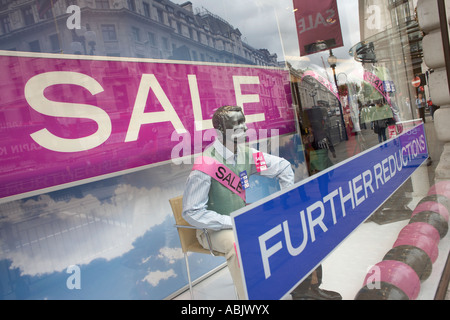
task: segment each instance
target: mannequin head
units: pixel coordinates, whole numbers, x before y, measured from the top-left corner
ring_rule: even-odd
[[[235,150],[238,143],[246,142],[245,141],[246,132],[248,129],[245,123],[245,115],[244,115],[241,107],[235,106],[223,106],[217,109],[212,118],[213,126],[218,132],[218,136],[222,143],[225,145],[233,143]]]

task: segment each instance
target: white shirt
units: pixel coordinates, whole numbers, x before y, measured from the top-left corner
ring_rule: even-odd
[[[231,217],[207,209],[207,205],[209,198],[209,191],[211,184],[211,177],[203,172],[194,169],[189,175],[183,197],[183,211],[182,216],[190,225],[200,228],[205,228],[214,230],[231,229],[232,225]],[[294,174],[290,163],[283,158],[263,153],[267,166],[267,170],[258,173],[255,165],[252,170],[248,175],[257,174],[273,178],[277,178],[282,189],[294,184]],[[216,139],[213,145],[216,151],[224,160],[223,162],[230,167],[236,165],[236,161],[239,161],[234,153],[225,147],[221,142]],[[237,157],[243,156],[242,146],[238,146]],[[255,149],[251,149],[252,153],[259,152]]]

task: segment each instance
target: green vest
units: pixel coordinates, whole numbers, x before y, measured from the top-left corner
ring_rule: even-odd
[[[226,188],[213,178],[211,180],[211,185],[209,193],[209,199],[207,203],[207,208],[220,214],[229,216],[231,212],[238,210],[246,205],[242,198]],[[215,148],[212,147],[205,150],[204,155],[215,159],[225,165],[239,177],[239,174],[245,170],[249,176],[250,175],[252,166],[251,162],[252,158],[249,147],[242,148],[240,152],[238,150],[238,158],[237,163],[234,167],[233,165],[224,163],[225,161],[220,154],[218,154]]]

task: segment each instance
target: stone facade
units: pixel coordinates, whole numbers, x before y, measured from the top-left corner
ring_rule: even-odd
[[[443,44],[439,16],[438,1],[434,0],[422,0],[418,2],[417,12],[418,20],[421,28],[425,35],[423,39],[424,61],[428,67],[434,69],[434,72],[430,74],[429,81],[430,90],[433,102],[441,107],[435,114],[434,119],[437,139],[446,143],[438,166],[436,169],[436,180],[446,180],[450,179],[450,128],[448,124],[450,123],[450,95],[446,67],[446,63],[449,63],[449,57],[444,56]],[[450,3],[446,0],[447,24],[449,23]]]

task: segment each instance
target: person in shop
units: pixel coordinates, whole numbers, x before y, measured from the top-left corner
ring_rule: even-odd
[[[428,99],[428,104],[430,108],[430,112],[432,119],[433,122],[434,120],[434,114],[436,111],[436,110],[440,109],[440,107],[434,104],[431,99],[429,101]]]
[[[311,175],[315,174],[333,165],[333,163],[329,156],[330,151],[334,159],[336,157],[336,153],[330,137],[328,127],[326,122],[327,119],[323,112],[318,108],[305,110],[303,117],[307,123],[305,127],[301,124],[301,129],[303,144],[305,148],[307,161],[309,165],[309,171]]]
[[[419,92],[416,101],[416,106],[418,110],[419,116],[419,118],[421,118],[424,124],[425,122],[425,109],[427,105],[427,103],[424,97],[422,92]]]
[[[326,124],[322,113],[317,109],[305,111],[303,118],[310,124],[305,128],[301,122],[300,127],[302,136],[302,140],[305,150],[305,154],[310,174],[313,175],[334,165],[329,156],[330,151],[334,159],[337,156],[332,142],[329,136]],[[322,278],[323,270],[320,264],[310,275],[291,292],[291,295],[294,300],[338,300],[342,299],[341,295],[336,292],[319,289],[322,282]],[[328,182],[319,185],[320,192],[324,195],[328,193]],[[328,181],[329,175],[325,175],[325,181]]]
[[[277,179],[282,189],[294,184],[294,174],[290,163],[283,158],[262,152],[263,159],[258,159],[256,164],[252,155],[258,151],[250,148],[245,142],[247,128],[242,108],[235,106],[222,106],[215,112],[212,119],[213,125],[217,132],[217,137],[211,146],[205,149],[201,157],[197,158],[193,168],[187,180],[183,198],[183,218],[192,225],[198,228],[205,228],[209,230],[210,242],[213,250],[224,253],[239,299],[243,299],[245,295],[244,288],[239,268],[239,264],[235,249],[235,240],[230,213],[245,206],[245,196],[238,193],[243,190],[241,182],[233,187],[220,181],[225,172],[233,177],[227,181],[240,181],[239,177],[245,177],[254,174],[258,174]],[[307,285],[304,294],[304,298],[327,299],[341,297],[338,293],[331,292],[320,289],[316,274],[315,279],[305,280],[315,284]],[[197,230],[197,239],[203,247],[208,248],[207,237],[202,230]],[[258,168],[259,164],[265,164]]]
[[[378,140],[380,143],[387,140],[386,131],[388,125],[393,117],[392,112],[387,104],[383,104],[383,100],[377,100],[375,108],[373,115],[372,115],[374,120],[372,124],[374,132],[378,135]]]
[[[316,128],[310,127],[309,130],[308,135],[313,137],[311,143],[310,141],[311,148],[309,156],[310,162],[310,166],[311,174],[314,174],[334,165],[332,161],[329,156],[330,151],[334,159],[336,157],[336,153],[332,142],[329,136],[323,128]]]

